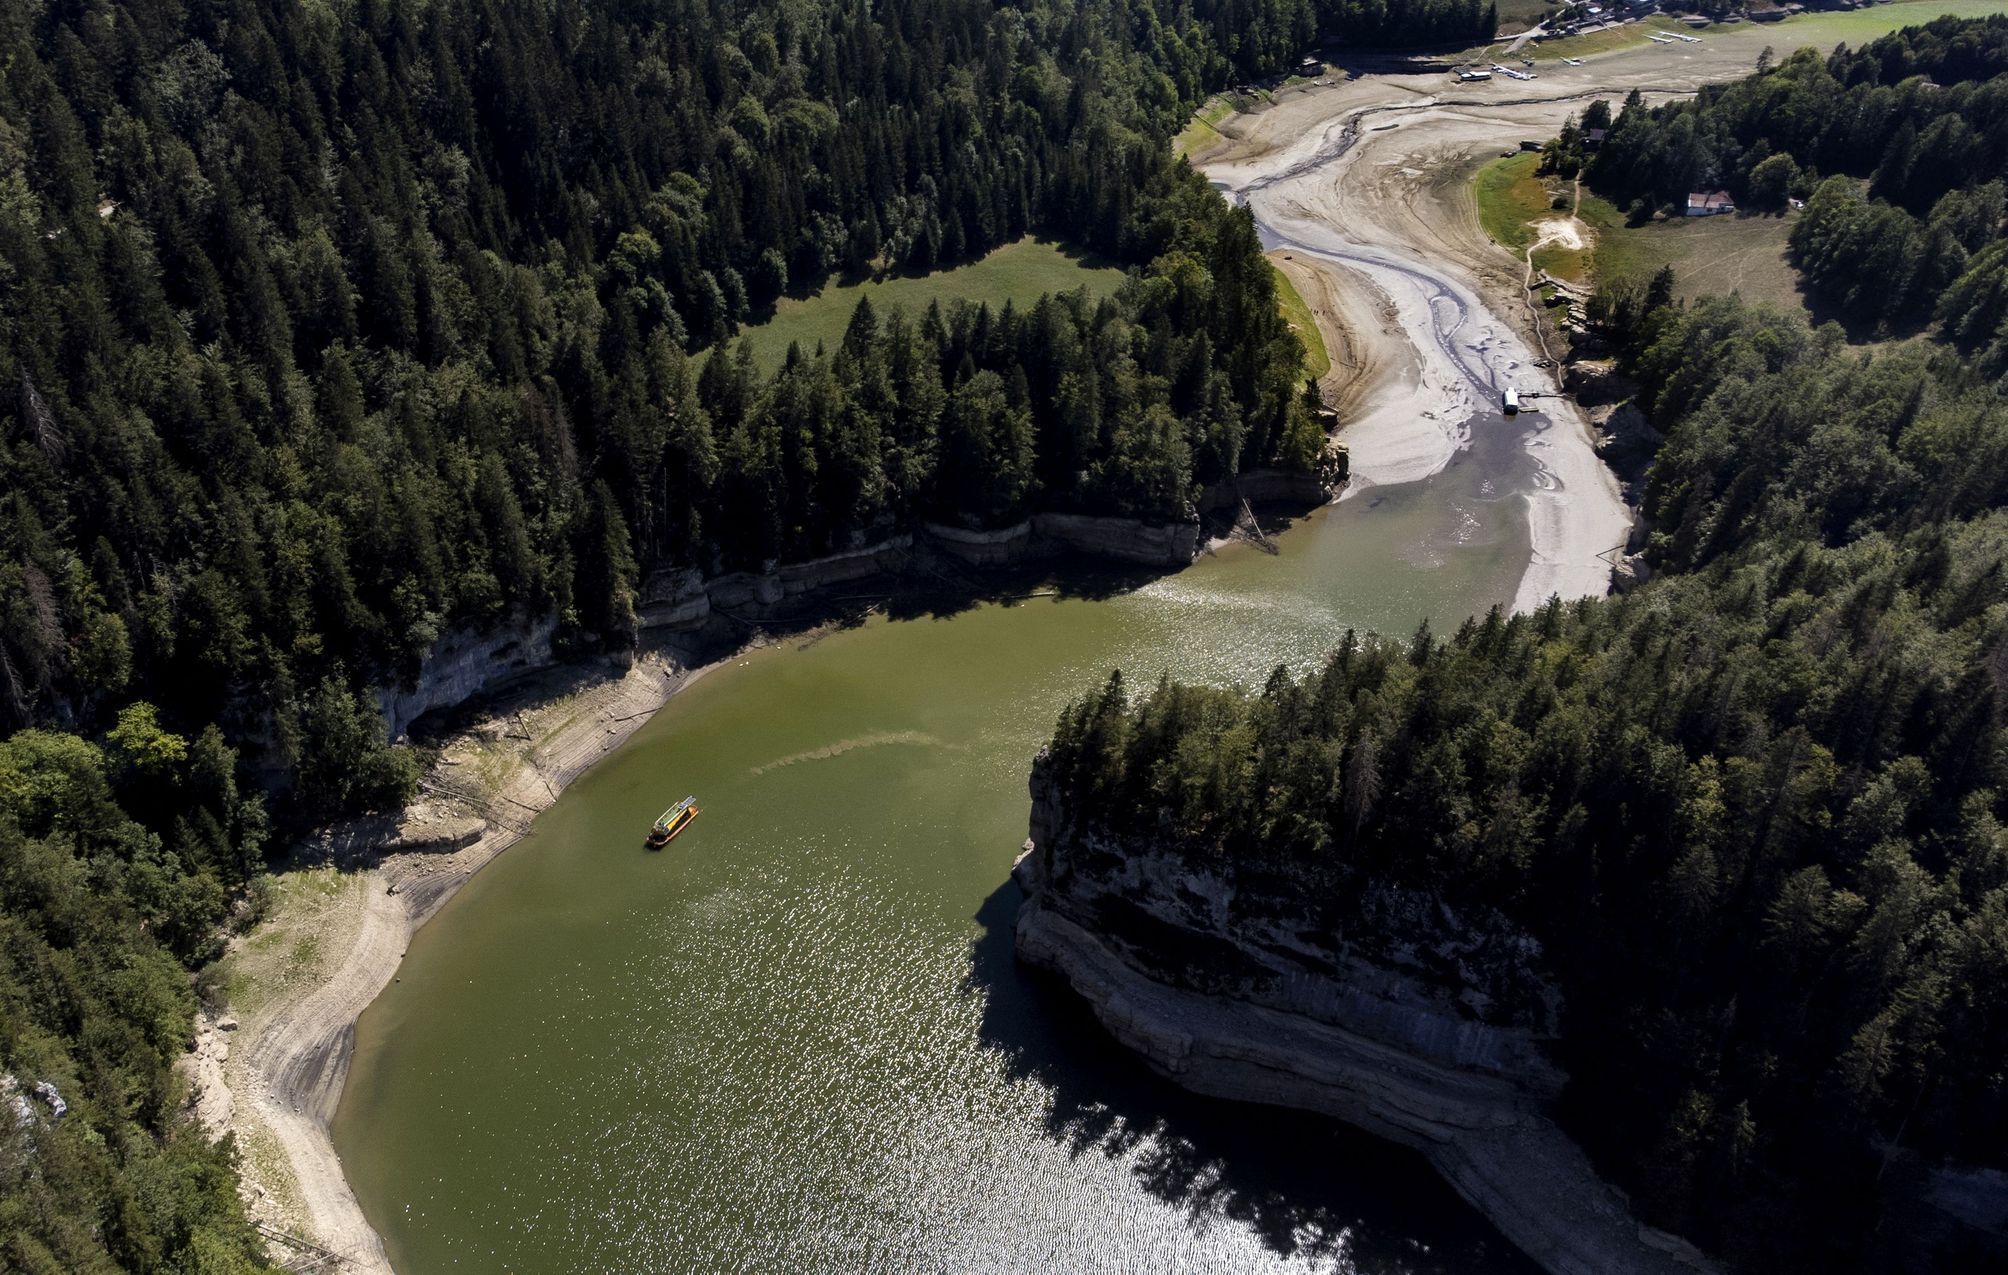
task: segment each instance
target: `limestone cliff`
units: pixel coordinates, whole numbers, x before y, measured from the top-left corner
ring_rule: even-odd
[[[793,620],[815,605],[814,596],[860,580],[908,574],[918,543],[910,532],[806,561],[777,565],[766,571],[707,575],[693,568],[664,569],[651,574],[639,588],[636,608],[639,625],[682,655],[697,656],[744,635],[744,625]],[[927,550],[979,567],[1011,565],[1043,558],[1078,556],[1164,569],[1184,568],[1198,556],[1204,540],[1197,519],[1160,525],[1127,518],[1043,512],[1008,528],[980,532],[926,523],[917,536]],[[556,617],[542,616],[486,630],[457,629],[440,638],[410,684],[379,689],[378,700],[393,740],[425,713],[456,706],[519,675],[553,665]],[[1257,470],[1207,492],[1201,504],[1209,509],[1252,501],[1318,504],[1331,495],[1318,476],[1277,470]]]
[[[1393,892],[1365,903],[1372,923],[1342,938],[1291,901],[1288,883],[1208,872],[1142,847],[1118,846],[1075,824],[1041,769],[1034,767],[1031,836],[1013,874],[1027,893],[1015,936],[1019,958],[1057,974],[1085,999],[1111,1034],[1165,1076],[1198,1093],[1316,1111],[1420,1150],[1457,1191],[1544,1268],[1573,1275],[1691,1275],[1716,1269],[1693,1245],[1637,1223],[1623,1196],[1598,1178],[1586,1156],[1545,1114],[1565,1079],[1541,1047],[1560,1006],[1538,974],[1539,948],[1495,916],[1462,916]]]
[[[1292,470],[1261,468],[1248,470],[1227,481],[1204,488],[1198,506],[1203,513],[1234,509],[1244,501],[1255,505],[1272,504],[1318,505],[1331,498],[1334,489],[1343,485],[1346,474],[1344,449],[1334,449],[1335,462],[1324,475]]]
[[[1177,569],[1190,564],[1198,555],[1202,542],[1198,521],[1156,525],[1134,519],[1063,513],[1042,513],[1007,528],[975,531],[938,524],[925,524],[924,532],[934,548],[973,566],[1007,565],[1070,554],[1147,566]]]
[[[392,740],[402,736],[412,723],[431,710],[455,706],[510,677],[550,666],[554,661],[552,644],[557,618],[549,615],[527,619],[515,619],[494,629],[454,629],[440,637],[422,663],[417,677],[407,686],[385,687],[376,692]]]
[[[1065,513],[1041,513],[1006,528],[978,531],[931,523],[922,528],[931,547],[973,566],[1009,565],[1041,558],[1074,555],[1153,567],[1178,568],[1192,563],[1205,544],[1199,517],[1160,525],[1131,518]],[[1315,507],[1332,498],[1334,481],[1343,484],[1344,467],[1341,463],[1331,470],[1331,476],[1276,469],[1255,469],[1203,490],[1198,499],[1198,514],[1208,514],[1235,509],[1244,502]]]
[[[705,628],[715,614],[742,621],[765,622],[790,613],[791,604],[822,589],[871,577],[897,574],[906,568],[913,546],[913,536],[904,534],[820,558],[782,565],[762,573],[738,572],[708,577],[690,567],[655,572],[644,582],[636,606],[642,628],[673,633],[689,633]]]

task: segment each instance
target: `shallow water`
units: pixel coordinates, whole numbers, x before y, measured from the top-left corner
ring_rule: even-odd
[[[1028,763],[1064,704],[1120,666],[1134,686],[1171,675],[1256,686],[1277,663],[1308,667],[1353,627],[1406,635],[1424,616],[1445,633],[1468,614],[1511,601],[1529,550],[1520,491],[1533,479],[1514,424],[1495,418],[1447,471],[1424,483],[1365,491],[1283,533],[1277,556],[1240,546],[1149,584],[867,624],[752,654],[694,684],[540,818],[530,836],[478,876],[415,938],[396,984],[365,1014],[334,1137],[359,1198],[401,1272],[1329,1269],[1381,1272],[1524,1271],[1523,1262],[1411,1154],[1322,1120],[1193,1098],[1156,1079],[1103,1035],[1078,1003],[1012,961],[1010,864],[1026,833]],[[645,852],[640,838],[657,811],[692,791],[705,813],[667,852]]]

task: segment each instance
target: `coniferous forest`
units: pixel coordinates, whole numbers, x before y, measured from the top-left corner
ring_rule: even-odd
[[[1929,1245],[1910,1206],[1935,1173],[2008,1168],[2008,731],[2008,421],[1988,275],[2003,228],[1995,138],[2008,22],[1939,22],[1823,59],[1805,54],[1687,104],[1623,110],[1589,172],[1657,200],[1692,183],[1660,171],[1671,154],[1736,186],[1788,155],[1829,172],[1796,228],[1802,261],[1835,200],[1946,236],[1947,268],[1913,293],[1909,274],[1855,262],[1842,275],[1873,283],[1877,301],[1944,294],[1932,339],[1866,354],[1840,332],[1732,298],[1673,305],[1669,286],[1594,306],[1663,441],[1647,473],[1642,510],[1655,579],[1625,594],[1388,640],[1354,639],[1307,675],[1279,672],[1257,693],[1113,681],[1062,716],[1049,760],[1073,807],[1101,828],[1227,870],[1284,874],[1317,900],[1335,934],[1373,930],[1372,889],[1415,888],[1468,915],[1495,912],[1539,942],[1541,972],[1564,996],[1557,1047],[1571,1077],[1562,1121],[1652,1220],[1751,1270],[1990,1270],[1981,1251]],[[1973,162],[1907,161],[1898,147],[1846,140],[1861,128],[1879,137],[1961,137]]]
[[[1492,9],[1469,0],[1021,0],[749,0],[324,0],[29,0],[0,7],[0,725],[0,1037],[0,1070],[53,1080],[69,1109],[0,1122],[0,1266],[34,1272],[252,1270],[264,1261],[237,1202],[230,1156],[185,1125],[169,1066],[191,1031],[190,970],[211,956],[265,855],[268,795],[281,825],[396,804],[412,790],[415,762],[387,743],[369,688],[405,680],[448,628],[554,613],[572,651],[631,644],[637,584],[658,567],[742,568],[817,555],[931,519],[991,527],[1043,508],[1180,518],[1199,487],[1253,465],[1311,466],[1323,447],[1252,226],[1167,153],[1166,139],[1209,91],[1292,64],[1320,36],[1409,45],[1491,34]],[[838,349],[800,351],[762,375],[734,333],[827,279],[949,266],[1033,232],[1129,268],[1113,299],[1053,295],[1024,310],[858,314]]]
[[[1944,19],[1829,56],[1802,49],[1765,75],[1705,89],[1695,98],[1648,109],[1634,94],[1613,117],[1603,103],[1582,124],[1609,130],[1595,151],[1570,150],[1595,188],[1641,216],[1659,207],[1678,214],[1689,192],[1726,188],[1744,209],[1781,213],[1794,198],[1805,203],[1790,236],[1792,258],[1815,297],[1839,317],[1866,330],[1909,331],[1938,319],[1962,350],[1983,350],[1982,366],[1993,375],[2008,369],[1998,332],[2004,312],[2004,180],[2008,180],[2008,15],[1976,20]]]

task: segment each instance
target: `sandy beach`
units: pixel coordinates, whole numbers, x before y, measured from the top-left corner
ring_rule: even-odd
[[[443,743],[418,799],[401,816],[358,820],[327,831],[299,848],[279,874],[282,895],[271,916],[234,942],[225,962],[232,987],[247,989],[222,1013],[202,1016],[189,1062],[195,1113],[214,1133],[233,1132],[243,1154],[243,1178],[253,1217],[263,1225],[275,1252],[305,1259],[332,1253],[342,1270],[383,1275],[391,1270],[379,1238],[360,1210],[330,1138],[330,1124],[340,1100],[357,1019],[396,974],[411,935],[473,875],[527,833],[530,820],[594,763],[624,742],[676,693],[716,664],[684,669],[651,652],[623,671],[562,668],[523,680],[494,699],[478,719]]]

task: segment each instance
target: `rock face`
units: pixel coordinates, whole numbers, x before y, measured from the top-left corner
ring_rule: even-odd
[[[1421,1151],[1457,1191],[1544,1268],[1573,1275],[1693,1275],[1717,1268],[1684,1240],[1638,1224],[1620,1194],[1597,1177],[1586,1156],[1545,1114],[1565,1078],[1544,1056],[1540,1039],[1559,1006],[1527,979],[1539,950],[1510,934],[1491,919],[1404,912],[1412,900],[1386,899],[1394,942],[1372,961],[1274,909],[1262,883],[1230,882],[1162,855],[1115,846],[1075,826],[1051,785],[1035,766],[1031,836],[1013,874],[1027,894],[1015,932],[1019,958],[1058,975],[1086,1000],[1109,1032],[1166,1077],[1198,1093],[1309,1110],[1331,1116]],[[1429,979],[1414,971],[1445,964],[1464,973],[1503,962],[1502,977]],[[1440,935],[1475,930],[1468,948]]]
[[[931,544],[940,550],[970,565],[981,566],[1006,565],[1026,560],[1033,556],[1033,523],[1027,520],[1006,528],[991,530],[972,530],[931,523],[925,524],[923,529]]]
[[[691,568],[655,572],[643,584],[636,608],[643,628],[671,633],[689,633],[705,628],[715,613],[745,621],[766,621],[788,614],[790,603],[812,592],[838,584],[904,571],[913,547],[912,535],[904,535],[805,562],[786,564],[764,573],[737,572],[709,578]]]
[[[1202,542],[1197,521],[1154,526],[1131,519],[1074,514],[1051,513],[1035,515],[1032,521],[1035,541],[1069,552],[1150,566],[1182,567],[1191,563],[1197,556]]]
[[[1011,527],[988,531],[975,531],[938,524],[924,524],[923,531],[934,548],[972,566],[999,566],[1074,554],[1135,564],[1176,569],[1190,564],[1197,557],[1202,542],[1197,521],[1155,525],[1132,519],[1078,514],[1042,513]]]
[[[1072,554],[1155,567],[1180,568],[1195,560],[1205,542],[1198,519],[1159,525],[1128,518],[1062,513],[1041,513],[1005,529],[978,531],[930,523],[923,526],[923,534],[932,547],[972,566],[996,566]],[[1245,501],[1255,504],[1289,504],[1314,507],[1330,500],[1333,493],[1325,478],[1315,474],[1266,468],[1247,471],[1233,480],[1206,488],[1199,498],[1199,513],[1233,509]],[[1343,465],[1334,471],[1343,481]]]
[[[1206,487],[1199,502],[1202,513],[1235,508],[1244,500],[1256,505],[1274,503],[1313,506],[1325,503],[1333,495],[1325,480],[1317,474],[1270,468],[1258,468],[1244,472],[1231,481]]]
[[[917,547],[915,534],[903,534],[816,559],[780,565],[766,571],[708,576],[690,567],[656,571],[640,585],[636,608],[640,626],[676,645],[688,637],[694,650],[730,636],[738,625],[793,619],[810,595],[852,582],[907,573]],[[984,532],[926,523],[919,534],[928,549],[977,567],[1000,566],[1072,554],[1168,570],[1190,565],[1204,544],[1197,520],[1156,525],[1135,519],[1043,512],[1011,527]],[[427,712],[457,705],[521,673],[552,666],[556,616],[546,616],[485,632],[456,630],[438,640],[411,687],[381,688],[378,699],[393,740]],[[1241,475],[1235,482],[1208,489],[1202,503],[1207,510],[1250,502],[1323,503],[1331,494],[1318,476],[1264,468]]]
[[[454,706],[515,675],[553,665],[552,639],[556,629],[556,616],[550,615],[512,622],[499,629],[480,631],[456,629],[440,637],[424,661],[412,687],[379,688],[378,701],[392,739],[400,737],[417,718],[434,709]]]

